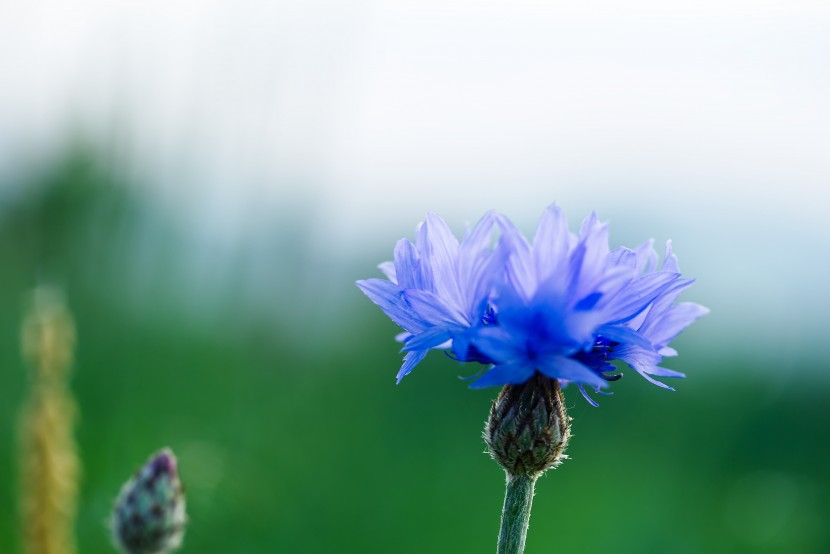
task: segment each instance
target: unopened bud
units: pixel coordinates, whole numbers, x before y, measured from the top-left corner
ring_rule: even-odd
[[[177,470],[176,458],[169,449],[163,449],[152,457],[122,488],[113,511],[112,524],[113,535],[118,546],[127,554],[159,554],[169,552],[179,547],[182,543],[186,518],[183,489]]]
[[[493,404],[484,432],[484,437],[492,457],[512,476],[527,475],[535,478],[546,470],[556,466],[566,457],[563,453],[570,437],[570,420],[565,411],[563,394],[557,380],[538,374],[522,384],[505,386]]]

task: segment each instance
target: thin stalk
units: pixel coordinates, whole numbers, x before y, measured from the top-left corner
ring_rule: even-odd
[[[497,549],[497,554],[520,554],[524,552],[525,543],[529,522],[536,478],[528,475],[518,475],[514,476],[508,474],[506,490]]]

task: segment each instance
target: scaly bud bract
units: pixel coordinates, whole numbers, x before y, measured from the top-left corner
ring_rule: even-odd
[[[492,457],[512,476],[526,475],[534,478],[548,469],[556,466],[565,458],[564,451],[570,437],[570,420],[565,411],[563,395],[558,381],[538,374],[522,384],[505,386],[493,404],[485,429],[484,438]]]

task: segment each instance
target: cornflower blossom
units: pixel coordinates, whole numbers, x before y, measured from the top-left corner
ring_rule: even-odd
[[[593,213],[583,223],[578,234],[570,233],[564,214],[554,204],[544,212],[532,242],[524,238],[506,217],[490,212],[459,243],[442,219],[430,213],[420,228],[414,245],[403,238],[396,247],[394,263],[380,264],[389,280],[373,279],[358,282],[358,286],[405,332],[400,336],[406,356],[397,381],[410,372],[432,348],[448,349],[454,359],[484,363],[489,368],[472,384],[472,388],[524,383],[536,373],[578,386],[590,403],[596,404],[585,392],[585,385],[598,392],[621,375],[608,375],[617,368],[609,362],[620,359],[655,385],[670,388],[653,377],[684,377],[679,373],[659,366],[664,356],[677,355],[667,344],[707,309],[692,303],[675,304],[678,295],[694,281],[682,278],[669,242],[660,267],[651,240],[635,250],[625,248],[609,249],[607,227]],[[496,230],[501,234],[497,244],[492,238]]]

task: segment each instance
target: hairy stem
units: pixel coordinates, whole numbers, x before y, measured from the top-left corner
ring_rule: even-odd
[[[497,554],[523,554],[529,522],[536,478],[528,475],[508,475],[497,550]]]

